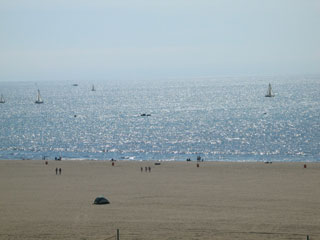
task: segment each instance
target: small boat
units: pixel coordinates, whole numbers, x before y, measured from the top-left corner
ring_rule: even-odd
[[[147,117],[152,115],[150,114],[148,114],[144,113],[139,115],[142,117],[146,117],[147,115]]]
[[[5,100],[2,94],[1,93],[0,102],[1,103],[5,103]]]
[[[40,94],[40,90],[38,88],[38,93],[37,98],[35,102],[37,104],[42,104],[43,102],[43,101]]]
[[[94,87],[94,85],[92,85],[92,87],[91,91],[96,91]]]
[[[272,88],[270,82],[269,84],[267,94],[266,93],[265,97],[274,97],[275,96],[272,92]]]

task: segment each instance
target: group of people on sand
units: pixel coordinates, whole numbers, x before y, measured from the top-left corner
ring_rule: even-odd
[[[56,175],[61,175],[62,171],[62,169],[57,167],[56,166],[55,171]],[[48,161],[45,161],[45,164],[48,165]]]
[[[145,167],[144,170],[145,168],[145,172],[149,172],[147,171],[151,172],[151,167],[149,166],[150,167]],[[143,168],[144,167],[139,168],[141,169],[141,172],[143,172]]]
[[[59,175],[61,175],[62,169],[60,167],[59,169],[57,167],[55,170],[57,176],[59,172]]]

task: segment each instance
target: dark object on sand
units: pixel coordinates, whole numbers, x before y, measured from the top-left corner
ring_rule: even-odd
[[[109,200],[105,199],[107,198],[101,197],[97,197],[94,202],[94,204],[100,205],[103,204],[110,204]]]

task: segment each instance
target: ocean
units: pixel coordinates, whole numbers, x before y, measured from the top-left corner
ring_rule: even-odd
[[[189,158],[194,161],[199,156],[205,161],[281,161],[316,162],[320,161],[320,76],[272,76],[252,77],[218,77],[169,79],[153,81],[144,80],[124,81],[78,81],[0,82],[0,91],[7,102],[0,104],[0,159],[54,159],[60,156],[64,159],[119,160],[167,160],[184,161]],[[272,86],[276,97],[265,97],[269,82]],[[35,104],[37,89],[40,89],[44,104]],[[93,83],[97,91],[91,91]],[[79,86],[72,86],[75,82]]]

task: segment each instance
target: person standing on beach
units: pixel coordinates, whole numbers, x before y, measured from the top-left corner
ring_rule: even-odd
[[[59,169],[59,175],[61,175],[61,173],[62,169],[60,167]]]
[[[56,176],[58,173],[58,168],[56,168],[55,170],[56,172]]]

